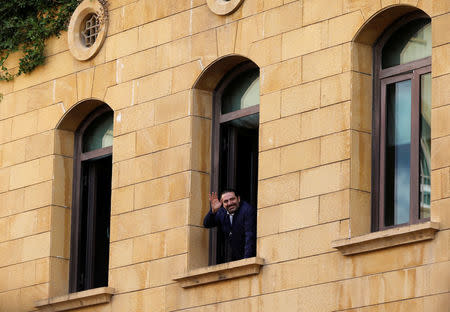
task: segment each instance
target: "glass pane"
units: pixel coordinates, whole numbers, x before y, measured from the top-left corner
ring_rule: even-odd
[[[259,71],[258,69],[245,72],[240,75],[235,79],[225,88],[222,98],[222,114],[228,113],[252,106],[259,105],[260,88],[259,75]]]
[[[411,81],[409,80],[388,85],[386,102],[387,114],[386,119],[387,123],[386,142],[385,201],[385,226],[400,224],[409,222],[410,198],[410,155],[411,133]]]
[[[112,146],[113,138],[113,112],[109,112],[102,115],[92,122],[84,132],[83,141],[83,152],[86,152],[105,147]]]
[[[415,20],[405,25],[395,32],[387,42],[383,48],[382,53],[382,68],[386,68],[406,63],[426,57],[431,56],[431,23],[429,19],[418,19],[420,20]]]
[[[431,191],[430,182],[431,138],[431,74],[429,73],[421,76],[421,108],[420,131],[420,211],[419,218],[430,218],[430,189]]]

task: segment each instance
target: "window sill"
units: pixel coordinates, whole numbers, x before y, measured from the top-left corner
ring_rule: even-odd
[[[377,250],[405,244],[433,239],[436,231],[439,231],[439,223],[435,222],[426,222],[402,227],[399,227],[372,233],[348,239],[337,240],[332,242],[332,247],[338,249],[344,255],[350,255]]]
[[[114,292],[114,288],[108,287],[101,287],[97,288],[88,290],[69,294],[63,296],[55,297],[43,300],[37,301],[35,305],[38,311],[67,311],[75,309],[87,307],[110,302],[112,296]]]
[[[251,275],[258,274],[264,261],[262,258],[254,257],[221,264],[193,270],[182,276],[174,278],[175,281],[179,282],[181,287],[186,288],[217,282],[222,280],[226,280]]]

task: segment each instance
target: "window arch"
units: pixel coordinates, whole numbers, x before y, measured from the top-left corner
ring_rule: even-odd
[[[259,99],[260,95],[259,80],[259,69],[251,60],[239,64],[229,71],[219,83],[214,92],[213,107],[212,132],[211,191],[219,191],[225,188],[238,189],[242,200],[249,202],[256,210],[257,201],[258,163]],[[230,261],[227,257],[228,252],[220,234],[212,229],[210,237],[210,265]]]
[[[75,132],[74,157],[74,172],[72,197],[71,246],[69,282],[69,292],[75,292],[108,285],[110,212],[111,194],[113,119],[113,111],[106,105],[102,105],[87,116]]]
[[[423,13],[413,13],[397,21],[381,36],[374,48],[374,100],[373,133],[372,216],[372,230],[379,230],[395,226],[421,222],[430,218],[430,188],[431,106],[431,19]]]

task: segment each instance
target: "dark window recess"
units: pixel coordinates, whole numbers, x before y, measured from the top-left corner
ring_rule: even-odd
[[[213,125],[212,160],[213,165],[211,182],[212,190],[219,191],[225,188],[233,188],[238,191],[242,200],[246,201],[256,208],[257,204],[258,144],[259,118],[259,69],[251,61],[235,67],[221,82],[215,92]],[[210,233],[210,265],[228,262],[230,253],[229,248],[223,241],[223,236],[219,229],[212,229]]]
[[[112,176],[112,140],[111,136],[112,126],[112,114],[107,107],[103,106],[92,113],[82,124],[76,134],[75,147],[74,181],[71,244],[70,273],[69,292],[76,292],[108,285],[110,227],[111,180]],[[97,149],[82,148],[89,141],[94,139],[104,142],[97,144]],[[109,120],[111,124],[105,127],[105,118]],[[99,123],[103,127],[96,127]]]
[[[429,220],[430,212],[431,110],[431,20],[421,14],[413,14],[403,18],[389,28],[379,40],[374,49],[374,89],[373,131],[372,198],[372,229],[375,231],[397,226],[416,223]]]

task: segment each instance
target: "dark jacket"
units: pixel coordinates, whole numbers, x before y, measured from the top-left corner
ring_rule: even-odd
[[[206,228],[219,227],[223,233],[225,242],[231,247],[231,261],[237,260],[245,258],[254,257],[256,253],[256,210],[251,205],[244,201],[241,201],[239,209],[234,213],[232,225],[230,225],[229,217],[226,210],[222,206],[214,215],[211,210],[211,209],[205,217],[203,223]]]

